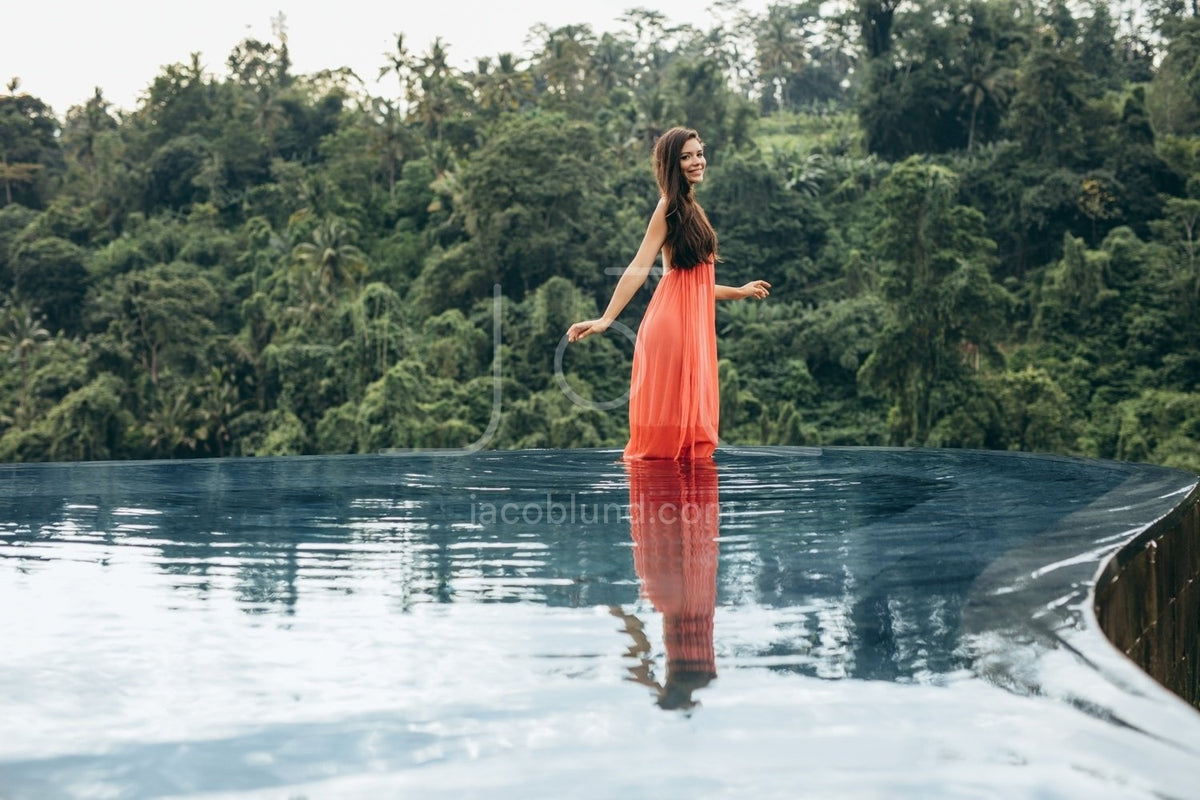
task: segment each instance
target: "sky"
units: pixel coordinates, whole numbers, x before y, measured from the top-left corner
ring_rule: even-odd
[[[294,72],[302,74],[345,66],[353,68],[372,92],[385,53],[394,49],[396,33],[404,33],[410,52],[423,53],[436,35],[448,43],[451,62],[461,68],[473,67],[476,57],[524,51],[526,38],[532,26],[589,23],[596,33],[620,28],[619,17],[632,7],[660,10],[671,23],[688,23],[707,30],[709,0],[593,0],[584,3],[553,0],[402,0],[391,3],[368,0],[208,0],[184,3],[167,0],[4,0],[0,16],[6,33],[0,53],[0,92],[13,76],[21,78],[21,90],[41,99],[61,117],[70,106],[85,103],[98,85],[116,108],[132,110],[147,87],[166,64],[189,62],[191,52],[201,52],[201,62],[212,74],[225,75],[225,59],[238,42],[249,37],[272,40],[271,18],[284,13]],[[768,0],[743,0],[742,8],[759,13]]]

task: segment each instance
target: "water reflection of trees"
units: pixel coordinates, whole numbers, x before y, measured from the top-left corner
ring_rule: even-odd
[[[583,509],[628,504],[626,480],[570,480],[550,475],[500,471],[489,477],[475,474],[469,465],[405,464],[403,468],[361,482],[343,470],[354,462],[220,462],[203,465],[114,465],[109,469],[47,468],[29,494],[0,498],[0,517],[7,531],[4,558],[20,558],[47,551],[20,545],[69,540],[105,546],[138,546],[155,551],[157,569],[174,577],[173,587],[202,601],[230,595],[247,613],[291,612],[308,591],[355,591],[369,583],[390,597],[398,611],[429,602],[529,602],[570,607],[610,606],[633,602],[637,595],[637,575],[630,572],[628,520],[613,523]],[[854,672],[837,665],[851,628],[879,603],[904,611],[894,600],[858,597],[859,578],[846,532],[869,524],[882,509],[862,509],[849,491],[816,482],[817,491],[780,489],[740,503],[785,513],[744,519],[735,511],[726,517],[733,538],[722,548],[719,591],[726,604],[743,604],[765,610],[804,609],[767,617],[754,636],[732,641],[732,655],[778,659],[774,668],[803,670],[832,677]],[[552,525],[549,520],[480,523],[480,504],[501,502],[527,509],[573,503],[575,516]],[[714,472],[711,492],[691,477],[696,502],[717,503]],[[679,491],[656,486],[652,477],[650,492]]]
[[[172,577],[175,588],[202,601],[231,597],[246,612],[289,612],[313,592],[379,591],[399,613],[421,603],[514,602],[581,608],[636,604],[640,578],[631,555],[630,519],[608,520],[582,510],[629,505],[631,476],[607,457],[493,454],[463,459],[399,458],[297,459],[106,465],[49,465],[8,470],[0,499],[0,559],[17,568],[54,555],[55,543],[100,547],[137,546],[157,555],[148,561]],[[1064,492],[1080,502],[1107,489],[1103,479],[1038,494],[1057,477],[1039,461],[1025,460],[993,475],[984,505],[971,489],[942,479],[932,467],[917,475],[875,453],[870,460],[829,457],[762,465],[734,459],[720,467],[720,557],[715,580],[717,662],[833,678],[917,679],[959,668],[958,617],[971,583],[993,557],[1013,544],[997,526],[996,508],[1030,517],[1016,527],[1026,539],[1053,522]],[[505,503],[542,513],[487,520],[479,509]],[[691,483],[675,489],[706,497],[694,474]]]

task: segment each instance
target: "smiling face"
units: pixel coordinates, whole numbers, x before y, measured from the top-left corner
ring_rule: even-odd
[[[683,145],[680,157],[680,168],[686,179],[693,185],[703,180],[706,163],[702,141],[697,138],[690,138]]]
[[[694,185],[703,180],[706,167],[703,142],[695,130],[676,126],[664,132],[655,143],[654,155],[655,171],[660,192],[674,204],[681,198],[689,198]]]
[[[703,142],[695,130],[678,126],[665,131],[656,141],[654,151],[655,176],[665,205],[667,221],[667,233],[663,248],[670,252],[671,267],[689,268],[715,258],[717,251],[716,234],[693,193],[694,186],[703,180],[706,167]]]

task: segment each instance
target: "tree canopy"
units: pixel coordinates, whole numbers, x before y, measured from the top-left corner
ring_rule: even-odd
[[[294,72],[282,16],[271,41],[243,40],[230,54],[186,54],[152,78],[136,109],[116,111],[100,89],[60,115],[12,79],[0,102],[0,461],[370,452],[390,448],[621,446],[632,341],[617,331],[567,348],[559,346],[569,322],[597,313],[635,249],[657,197],[649,156],[656,136],[676,123],[700,129],[711,161],[701,198],[721,238],[720,282],[765,277],[776,286],[769,301],[718,306],[723,440],[741,444],[926,445],[1030,450],[1149,461],[1200,471],[1200,18],[1196,3],[1157,0],[1136,17],[1096,0],[844,0],[840,3],[776,2],[757,14],[723,0],[705,28],[677,25],[656,11],[633,9],[609,32],[581,24],[534,27],[529,54],[476,54],[474,69],[454,67],[452,31],[417,54],[400,31],[378,66],[388,90],[374,90],[338,64],[311,75]],[[635,328],[650,290],[635,298],[621,321]]]

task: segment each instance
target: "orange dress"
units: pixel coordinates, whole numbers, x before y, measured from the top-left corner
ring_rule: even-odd
[[[625,459],[663,459],[686,460],[711,458],[718,440],[719,394],[715,324],[715,267],[711,260],[690,269],[671,268],[657,286],[639,328],[634,350],[629,407],[630,439],[624,450]]]

